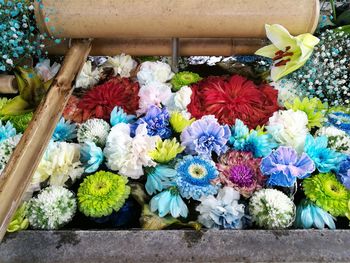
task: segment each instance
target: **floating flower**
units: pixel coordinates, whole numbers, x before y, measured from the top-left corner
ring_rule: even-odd
[[[80,154],[81,152],[80,160],[83,165],[85,169],[84,171],[87,173],[91,173],[96,172],[102,163],[104,159],[104,157],[102,149],[95,144],[95,143],[88,141],[81,145],[81,147]]]
[[[86,89],[90,88],[98,83],[100,79],[100,72],[98,68],[92,69],[92,65],[91,61],[87,61],[84,65],[81,71],[77,77],[76,81],[75,86],[78,87],[85,89]]]
[[[310,176],[315,170],[315,165],[308,155],[303,152],[299,158],[297,153],[293,148],[289,147],[280,146],[277,150],[272,151],[270,155],[262,159],[261,166],[261,170],[264,175],[268,177],[267,184],[273,186],[290,187],[294,185],[297,179],[303,179]]]
[[[188,215],[188,209],[186,205],[182,199],[176,188],[173,187],[160,193],[153,197],[150,202],[150,208],[152,212],[154,212],[158,211],[158,215],[161,217],[165,217],[167,214],[171,214],[172,217],[177,218],[181,216],[182,217],[186,218]]]
[[[312,203],[312,202],[309,201],[304,199],[301,202],[297,207],[296,214],[295,226],[298,228],[309,229],[313,227],[323,230],[327,225],[332,230],[336,229],[335,223],[334,222],[335,218],[325,211]]]
[[[338,178],[343,185],[348,189],[350,190],[350,155],[348,155],[347,158],[342,161],[339,166],[339,171],[338,169],[337,174]]]
[[[308,178],[304,180],[302,184],[306,197],[315,203],[316,205],[325,210],[334,216],[344,216],[349,215],[349,209],[348,205],[350,201],[350,191],[345,188],[337,179],[336,176],[330,173],[325,174],[318,174],[314,176]]]
[[[308,118],[308,128],[311,129],[315,127],[322,127],[322,123],[324,122],[325,118],[325,112],[327,108],[327,105],[325,105],[317,98],[308,99],[310,98],[303,98],[301,101],[299,98],[295,98],[293,102],[294,103],[286,102],[284,106],[288,109],[293,109],[291,110],[297,111],[299,110],[305,112]]]
[[[49,59],[46,59],[36,64],[35,69],[36,72],[44,82],[45,82],[54,78],[58,72],[61,66],[59,63],[54,62],[51,67],[50,63],[51,64]]]
[[[165,83],[171,79],[174,75],[174,73],[172,73],[171,68],[168,64],[161,62],[152,62],[148,61],[142,63],[139,72],[138,71],[137,76],[138,82],[142,85],[147,85],[147,84],[155,81],[156,82]]]
[[[180,133],[187,127],[191,125],[195,120],[194,118],[190,119],[185,117],[183,113],[177,112],[172,112],[170,116],[170,122],[171,126],[175,132]]]
[[[118,212],[124,204],[130,193],[130,187],[127,185],[128,181],[126,177],[115,174],[110,172],[100,171],[92,175],[87,176],[84,180],[80,185],[77,194],[79,211],[85,215],[91,217],[96,217],[96,218],[110,215],[114,211]]]
[[[158,140],[156,146],[156,148],[149,153],[152,159],[158,163],[167,163],[174,159],[178,154],[182,152],[185,148],[178,143],[175,137],[171,140],[169,139],[162,141],[163,140]]]
[[[217,193],[218,188],[213,184],[213,180],[218,177],[218,172],[213,161],[207,160],[202,158],[198,156],[192,156],[188,155],[181,160],[177,163],[175,168],[177,172],[178,176],[176,179],[176,183],[180,193],[182,197],[187,198],[187,199],[192,198],[195,200],[199,200],[203,196],[213,195]]]
[[[265,27],[267,36],[272,43],[271,45],[262,48],[255,52],[256,55],[258,55],[271,58],[274,62],[274,64],[271,70],[271,77],[274,82],[281,78],[287,75],[303,66],[312,54],[314,48],[319,42],[318,38],[309,33],[302,34],[296,37],[290,35],[288,31],[283,26],[276,24],[270,25],[266,24]]]
[[[33,113],[31,112],[23,114],[19,115],[7,116],[0,117],[3,121],[7,121],[11,122],[18,133],[23,133],[28,126],[33,116]]]
[[[7,121],[5,125],[3,124],[1,120],[0,121],[0,142],[1,142],[7,139],[16,135],[16,130],[13,126],[11,122]]]
[[[83,167],[81,167],[80,158],[80,147],[78,144],[62,142],[50,142],[45,152],[33,177],[32,183],[33,185],[37,184],[38,185],[42,182],[49,180],[49,184],[59,186],[65,186],[69,179],[73,184],[76,179],[80,178],[84,171]]]
[[[101,85],[95,87],[87,91],[79,102],[78,106],[83,112],[83,116],[86,116],[85,120],[88,118],[101,118],[107,121],[109,121],[111,113],[115,106],[120,106],[128,114],[134,114],[139,107],[139,97],[138,99],[139,88],[138,83],[134,82],[127,78],[123,78],[115,77]]]
[[[63,112],[62,115],[64,118],[64,119],[73,121],[77,123],[80,123],[88,119],[92,116],[92,113],[90,112],[85,112],[85,116],[82,115],[84,114],[83,110],[78,107],[79,102],[80,104],[80,99],[73,95],[71,95]]]
[[[102,147],[105,145],[108,134],[109,134],[110,128],[109,124],[105,121],[101,119],[90,119],[80,125],[79,126],[77,133],[77,138],[79,143],[81,144],[88,141],[93,142],[98,146]]]
[[[152,105],[151,105],[148,110],[145,116],[137,120],[132,126],[133,130],[134,130],[141,124],[146,123],[147,127],[148,135],[153,136],[159,135],[163,140],[164,139],[170,138],[172,133],[170,126],[169,119],[170,117],[166,107],[162,108],[162,109],[156,106]]]
[[[328,121],[334,126],[339,129],[344,131],[345,132],[349,135],[350,135],[350,114],[349,114],[342,112],[332,112],[332,113],[328,115]]]
[[[171,98],[165,102],[165,106],[167,107],[169,111],[173,112],[174,111],[178,111],[188,115],[190,114],[187,111],[187,106],[190,104],[191,100],[192,90],[189,86],[184,86],[175,93],[173,93]]]
[[[319,172],[324,173],[330,172],[332,170],[337,170],[341,161],[344,159],[344,155],[333,150],[327,147],[328,143],[328,140],[326,136],[323,136],[314,138],[312,135],[308,134],[306,138],[305,145],[305,151],[314,162]]]
[[[290,198],[280,191],[273,189],[262,189],[255,192],[251,198],[249,204],[249,212],[252,217],[252,221],[256,223],[260,227],[268,229],[280,229],[287,228],[293,224],[295,213],[295,206]]]
[[[334,150],[335,151],[340,152],[346,154],[350,154],[350,136],[346,134],[347,133],[333,126],[328,126],[330,127],[323,127],[317,131],[316,135],[320,137],[325,135],[328,139],[328,147]]]
[[[137,111],[137,115],[141,115],[147,112],[150,106],[154,105],[158,107],[162,107],[162,105],[166,105],[169,104],[169,101],[172,97],[171,89],[169,84],[166,84],[158,82],[151,82],[147,84],[142,86],[141,87],[138,95],[140,99],[139,104],[140,105],[138,110]]]
[[[155,166],[156,164],[151,158],[148,153],[154,149],[159,136],[148,136],[147,124],[140,124],[137,128],[133,139],[130,134],[130,128],[128,124],[120,123],[113,127],[109,133],[104,151],[108,168],[114,171],[119,171],[120,174],[136,179],[140,178],[143,174],[142,166]]]
[[[229,187],[225,187],[219,190],[217,197],[215,197],[212,195],[203,197],[200,199],[201,203],[196,209],[200,214],[198,217],[198,221],[206,227],[208,228],[221,229],[242,229],[243,227],[242,219],[245,215],[244,211],[245,207],[244,205],[238,203],[240,196],[238,192],[233,189]]]
[[[181,89],[182,87],[190,85],[199,81],[203,79],[196,73],[191,72],[187,71],[183,71],[175,74],[171,81],[172,87],[173,85],[173,90],[177,91]]]
[[[133,115],[127,115],[121,107],[115,106],[111,113],[110,120],[111,125],[114,126],[117,124],[122,123],[129,123],[135,119],[137,117]]]
[[[14,136],[0,142],[0,176],[3,171],[9,160],[15,148],[19,142],[21,138],[22,135],[20,134],[15,136]]]
[[[293,147],[300,154],[303,150],[306,137],[308,130],[307,126],[308,122],[307,116],[305,112],[299,111],[288,110],[286,111],[281,111],[275,112],[269,120],[268,126],[266,126],[267,132],[273,137],[275,141],[281,145]]]
[[[270,86],[264,84],[257,86],[251,81],[239,75],[235,75],[229,78],[223,77],[210,77],[192,85],[192,93],[191,102],[188,107],[188,111],[192,114],[192,116],[198,119],[205,115],[214,115],[221,123],[233,125],[237,118],[243,121],[250,129],[254,129],[259,125],[264,125],[272,114],[278,109],[277,96],[277,91]]]
[[[13,217],[12,218],[10,223],[7,228],[7,232],[9,232],[11,233],[27,229],[29,225],[29,221],[27,218],[28,208],[28,204],[27,202],[23,202],[23,203],[16,211]]]
[[[226,144],[230,137],[230,128],[226,125],[220,125],[215,117],[211,115],[207,116],[203,116],[201,119],[194,122],[189,126],[185,128],[181,134],[181,138],[182,146],[186,147],[185,152],[189,154],[198,154],[202,156],[210,158],[213,151],[214,152],[219,155],[226,152],[228,148]]]
[[[73,124],[68,120],[69,121],[65,121],[63,117],[62,117],[56,126],[55,130],[54,131],[52,139],[55,141],[70,141],[76,138],[77,137],[76,130],[76,124],[73,123]]]
[[[51,230],[58,229],[70,221],[71,221],[76,211],[76,200],[72,192],[62,187],[58,186],[51,186],[46,188],[39,193],[37,197],[33,198],[29,201],[28,214],[28,219],[32,228],[38,229]]]
[[[177,175],[177,171],[165,165],[158,165],[154,168],[148,168],[147,179],[147,181],[145,185],[145,188],[148,194],[151,195],[155,194],[156,192],[160,192],[170,187],[175,185],[175,184],[174,180]]]
[[[137,61],[133,60],[131,56],[123,54],[122,54],[112,57],[108,57],[106,62],[103,65],[103,67],[108,67],[113,68],[114,72],[114,76],[119,75],[122,77],[130,77],[130,75],[131,71],[135,69],[137,65]]]
[[[232,187],[245,197],[250,197],[253,193],[255,191],[263,187],[266,179],[262,174],[260,170],[260,165],[261,159],[253,158],[252,153],[246,152],[228,151],[227,153],[219,157],[218,161],[217,166],[219,172],[219,176],[218,181],[225,186]]]

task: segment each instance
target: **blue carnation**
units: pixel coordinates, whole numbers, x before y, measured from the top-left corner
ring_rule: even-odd
[[[80,160],[85,168],[85,172],[88,173],[92,173],[98,170],[103,161],[104,157],[102,149],[95,144],[95,143],[89,141],[84,143],[81,147],[81,155]]]
[[[348,189],[350,190],[350,156],[347,156],[340,164],[339,169],[337,172],[337,174],[338,178],[343,185]]]
[[[76,124],[72,123],[69,121],[64,121],[66,120],[62,117],[58,123],[53,134],[52,139],[55,141],[70,141],[76,138],[77,137]]]
[[[7,121],[5,125],[3,125],[1,119],[0,122],[0,142],[5,140],[16,135],[16,129],[15,129],[10,121]]]
[[[278,145],[275,140],[274,140],[270,134],[259,134],[257,131],[253,130],[248,136],[243,150],[245,151],[252,152],[254,157],[257,158],[264,157],[270,154],[272,150],[278,146]]]
[[[114,107],[111,113],[110,118],[110,122],[112,126],[114,126],[120,123],[129,123],[133,121],[136,117],[137,116],[131,115],[126,114],[122,107],[117,106],[115,107]]]
[[[175,178],[177,174],[176,170],[169,167],[170,166],[163,165],[159,165],[154,168],[149,168],[149,173],[147,173],[147,180],[145,186],[146,190],[149,195],[156,194],[154,193],[159,192],[174,185],[174,178]]]
[[[198,200],[203,196],[213,195],[217,193],[218,187],[212,184],[212,180],[216,179],[219,173],[216,168],[215,163],[209,160],[202,158],[198,156],[192,156],[188,155],[181,160],[177,163],[175,168],[177,172],[178,176],[176,179],[176,183],[179,190],[182,196],[187,199],[192,198]]]
[[[327,147],[328,143],[328,139],[326,136],[322,136],[314,138],[312,135],[308,134],[305,141],[305,151],[308,155],[314,162],[319,172],[323,173],[327,173],[332,170],[337,171],[340,163],[344,159],[344,155],[333,150]]]

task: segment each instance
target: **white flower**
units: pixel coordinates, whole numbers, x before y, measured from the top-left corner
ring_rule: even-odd
[[[49,185],[64,186],[69,178],[73,182],[81,176],[84,170],[80,161],[80,147],[78,144],[62,142],[52,142],[48,146],[40,163],[33,177],[31,184],[31,188],[35,190],[40,189],[39,184],[49,179]]]
[[[144,85],[154,81],[162,83],[165,83],[171,79],[174,75],[175,74],[171,71],[171,67],[168,64],[160,62],[145,62],[141,64],[140,70],[137,74],[137,78],[140,85]]]
[[[200,214],[198,217],[198,221],[206,227],[209,228],[219,228],[242,229],[242,219],[244,216],[244,205],[238,203],[240,196],[239,192],[230,187],[225,187],[222,189],[220,189],[218,194],[216,198],[213,196],[205,196],[200,199],[201,203],[196,209]]]
[[[55,77],[55,76],[58,72],[61,66],[59,63],[54,62],[54,63],[51,67],[50,65],[50,61],[51,60],[47,59],[43,61],[38,63],[35,67],[35,69],[36,73],[40,76],[43,81],[45,82]]]
[[[252,221],[256,223],[258,226],[263,227],[269,229],[280,229],[289,227],[293,223],[295,216],[295,205],[290,198],[280,191],[273,189],[261,189],[263,190],[256,191],[250,199],[249,208],[250,215],[252,216]]]
[[[288,102],[293,102],[295,98],[297,98],[298,97],[296,93],[296,86],[297,86],[294,82],[290,80],[283,79],[276,82],[271,83],[272,87],[273,85],[275,89],[278,90],[278,102],[279,106],[284,107],[285,103]]]
[[[19,142],[21,138],[22,135],[20,134],[14,136],[0,142],[0,177],[11,156],[15,148]]]
[[[77,133],[77,139],[80,144],[82,144],[86,142],[92,142],[96,144],[97,146],[102,147],[104,146],[109,132],[110,130],[110,126],[107,122],[102,119],[93,118],[95,119],[90,119],[83,123],[79,125],[79,127]]]
[[[119,75],[122,77],[130,77],[130,74],[133,69],[137,66],[137,61],[133,60],[131,56],[123,54],[112,57],[108,57],[107,60],[103,66],[104,67],[108,67],[113,68],[114,72],[114,76]]]
[[[187,106],[190,104],[191,100],[192,91],[190,87],[186,86],[182,86],[180,90],[172,94],[171,98],[169,99],[165,105],[170,113],[171,112],[177,111],[182,113],[187,116],[188,116]]]
[[[130,135],[130,126],[124,123],[120,123],[113,127],[108,137],[104,151],[107,161],[108,168],[114,171],[119,171],[120,174],[135,179],[140,178],[143,174],[142,166],[155,166],[156,164],[150,157],[148,153],[155,148],[156,142],[159,138],[159,136],[148,136],[147,131],[147,124],[142,124],[137,127],[135,136],[133,139]]]
[[[98,68],[92,70],[92,65],[91,61],[87,61],[84,65],[81,71],[76,80],[75,86],[78,87],[86,89],[91,87],[98,83],[98,82],[100,78],[100,72]]]
[[[324,136],[328,137],[328,146],[334,150],[346,154],[350,155],[350,137],[346,132],[339,129],[333,126],[328,126],[330,127],[323,127],[316,132],[317,137],[318,136]]]
[[[161,104],[166,105],[171,98],[172,97],[171,86],[171,85],[158,82],[152,82],[142,86],[141,87],[138,94],[140,98],[139,103],[139,110],[137,110],[137,114],[138,116],[143,114],[147,112],[148,108],[152,105],[157,105],[155,106],[161,107]]]
[[[268,125],[266,128],[267,130],[279,144],[293,147],[299,153],[303,152],[304,145],[306,137],[308,130],[307,126],[308,122],[308,118],[305,112],[301,111],[285,110],[281,110],[274,113],[272,117],[270,117]]]

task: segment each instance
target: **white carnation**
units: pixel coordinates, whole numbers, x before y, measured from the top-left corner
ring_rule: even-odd
[[[162,83],[165,83],[171,79],[174,75],[175,74],[171,71],[171,67],[168,64],[160,62],[145,62],[141,64],[140,70],[137,74],[137,78],[140,85],[144,85],[154,81]]]
[[[104,67],[108,67],[113,68],[114,72],[114,76],[119,75],[122,77],[130,77],[130,74],[132,70],[136,68],[137,64],[138,63],[134,60],[133,60],[131,56],[123,54],[112,57],[108,57],[107,60],[103,66]]]
[[[76,80],[75,86],[78,87],[85,89],[89,88],[97,84],[100,78],[100,72],[98,68],[92,70],[92,66],[91,61],[87,61],[84,65],[81,71]]]
[[[176,111],[179,112],[184,113],[187,117],[187,106],[190,104],[191,100],[192,91],[190,87],[186,86],[182,86],[180,90],[172,94],[171,98],[168,101],[165,105],[170,112]]]

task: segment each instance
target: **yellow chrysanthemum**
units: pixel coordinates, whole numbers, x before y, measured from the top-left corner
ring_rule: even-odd
[[[170,123],[172,127],[176,132],[180,133],[188,126],[192,124],[195,120],[194,118],[190,119],[185,118],[182,113],[178,112],[173,112],[170,117]]]
[[[156,148],[149,153],[150,157],[155,161],[159,163],[167,163],[172,160],[180,153],[186,148],[182,146],[177,142],[176,138],[171,139],[173,140],[168,139],[163,141],[162,140],[158,140],[156,146]]]

